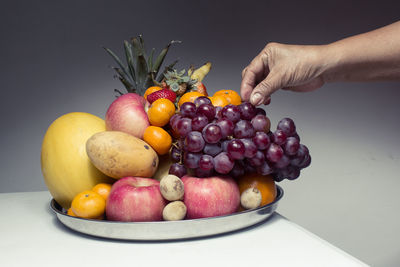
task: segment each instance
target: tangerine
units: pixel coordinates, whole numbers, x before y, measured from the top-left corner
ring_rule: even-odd
[[[67,211],[67,215],[71,216],[76,217],[76,215],[72,210],[72,208],[69,208]]]
[[[277,195],[277,191],[274,179],[271,175],[262,175],[255,173],[246,174],[238,179],[238,183],[240,194],[244,191],[249,188],[257,188],[261,193],[262,197],[261,206],[266,205],[274,201]]]
[[[242,103],[240,95],[235,91],[233,90],[220,90],[216,92],[215,92],[213,96],[221,95],[225,97],[229,102],[229,104],[238,105],[239,105]]]
[[[213,106],[216,106],[223,107],[229,104],[229,101],[222,95],[215,95],[208,98],[211,100]]]
[[[89,219],[97,219],[102,218],[105,212],[106,202],[102,196],[95,192],[91,190],[86,190],[76,195],[73,200],[71,205],[71,209],[74,214],[78,217]]]
[[[148,88],[145,92],[143,96],[147,101],[147,96],[152,93],[163,89],[162,87],[156,86],[152,86]]]
[[[205,95],[199,92],[194,91],[192,92],[188,92],[182,95],[178,103],[179,108],[183,103],[188,102],[194,102],[195,99],[200,96],[204,96]]]
[[[100,184],[96,184],[91,190],[97,193],[101,196],[107,201],[107,199],[110,193],[112,185],[111,184],[103,183],[98,183]]]
[[[168,153],[171,147],[172,143],[172,138],[169,133],[162,128],[161,127],[153,126],[148,126],[144,132],[143,139],[146,142],[156,151],[158,155],[164,155]]]
[[[168,123],[170,119],[175,113],[175,107],[174,103],[167,99],[161,98],[153,102],[151,106],[149,108],[147,112],[150,124],[154,126],[158,126],[160,127],[164,126]]]

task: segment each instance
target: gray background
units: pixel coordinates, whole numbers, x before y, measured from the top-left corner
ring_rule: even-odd
[[[208,60],[213,61],[213,69],[204,82],[211,93],[220,89],[239,90],[241,71],[269,41],[303,44],[322,44],[376,28],[399,20],[400,1],[255,1],[244,1],[240,4],[233,4],[229,1],[203,1],[197,2],[177,1],[2,1],[0,16],[1,47],[0,52],[1,101],[0,110],[1,122],[0,155],[1,161],[0,192],[34,191],[47,190],[40,171],[40,149],[43,136],[50,123],[62,114],[74,111],[84,111],[103,117],[108,106],[114,98],[113,88],[122,88],[109,67],[113,62],[100,46],[106,46],[121,54],[123,39],[142,33],[149,47],[160,49],[171,39],[178,39],[184,42],[171,48],[167,61],[180,57],[179,68],[186,68],[191,64],[200,65]],[[399,133],[399,83],[391,82],[373,83],[343,83],[329,84],[315,92],[304,94],[281,92],[274,94],[271,106],[265,106],[274,128],[280,119],[287,116],[294,119],[303,143],[309,146],[314,160],[311,167],[303,172],[301,178],[293,182],[281,182],[286,194],[278,209],[281,214],[365,262],[375,266],[400,266],[400,215],[399,176],[400,150]]]

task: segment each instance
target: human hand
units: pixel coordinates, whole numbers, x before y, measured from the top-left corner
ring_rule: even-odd
[[[271,94],[280,89],[302,92],[312,91],[320,87],[325,83],[322,75],[328,66],[327,62],[325,62],[325,58],[323,46],[299,45],[288,45],[276,43],[269,43],[252,61],[242,72],[241,93],[243,100],[248,101],[255,105],[265,104],[269,104]]]

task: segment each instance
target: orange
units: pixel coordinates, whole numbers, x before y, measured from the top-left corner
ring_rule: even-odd
[[[170,119],[175,113],[175,105],[170,100],[161,98],[153,102],[151,106],[149,108],[147,112],[150,124],[154,126],[158,126],[160,127],[164,126],[168,123]]]
[[[249,188],[257,188],[261,193],[262,197],[261,206],[267,205],[275,200],[277,193],[275,182],[270,174],[265,176],[255,173],[247,174],[237,179],[240,193],[244,191]]]
[[[98,183],[100,184],[96,184],[91,190],[97,193],[101,196],[107,201],[107,199],[110,193],[112,185],[111,184],[103,183]]]
[[[240,95],[235,91],[233,90],[220,90],[216,92],[215,93],[213,96],[221,95],[225,97],[229,102],[229,104],[238,105],[239,105],[242,103]]]
[[[67,215],[71,216],[76,217],[76,215],[72,210],[72,208],[69,208],[67,211]]]
[[[224,107],[225,106],[229,104],[229,102],[224,96],[220,95],[214,95],[216,96],[209,97],[209,98],[214,106]]]
[[[144,132],[143,139],[146,142],[156,151],[158,155],[164,155],[168,153],[171,147],[172,143],[172,139],[168,132],[163,129],[163,128],[155,126],[148,126]]]
[[[194,102],[195,99],[200,96],[204,96],[205,95],[199,92],[194,91],[192,92],[188,92],[182,95],[178,103],[179,108],[184,102]]]
[[[145,92],[143,96],[147,101],[147,96],[152,93],[163,89],[162,87],[156,86],[152,86],[148,88]]]
[[[72,212],[78,217],[89,219],[95,219],[102,218],[105,212],[106,202],[102,196],[95,192],[90,190],[86,190],[76,195],[73,200],[71,206]]]

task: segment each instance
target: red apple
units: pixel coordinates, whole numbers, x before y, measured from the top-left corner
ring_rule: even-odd
[[[205,218],[230,214],[235,212],[238,210],[240,203],[240,194],[238,186],[234,179],[228,176],[217,176],[204,178],[200,178],[188,176],[185,176],[181,178],[184,184],[184,202],[187,208],[187,219]]]
[[[159,181],[150,178],[134,177],[125,177],[120,179],[113,184],[109,195],[107,199],[106,208],[106,215],[108,220],[117,221],[135,222],[150,221],[158,221],[162,220],[162,212],[167,203],[167,201],[162,197],[159,186]]]
[[[106,113],[105,120],[107,130],[120,131],[125,132],[141,139],[145,130],[150,124],[148,118],[145,108],[148,102],[141,96],[137,94],[133,93],[127,93],[117,98],[109,107]]]

